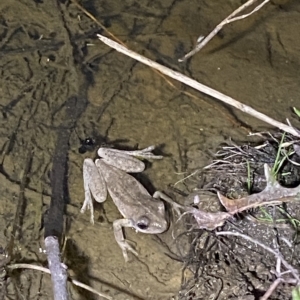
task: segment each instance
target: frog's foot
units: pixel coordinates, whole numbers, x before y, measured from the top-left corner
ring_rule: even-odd
[[[123,255],[125,262],[128,262],[128,256],[127,251],[129,251],[135,255],[136,256],[138,256],[138,252],[129,244],[127,240],[123,240],[123,241],[118,242],[119,245],[122,250]]]
[[[91,216],[90,220],[93,225],[94,223],[94,209],[93,202],[91,194],[89,190],[86,190],[85,193],[85,199],[82,207],[80,211],[82,213],[84,213],[87,209],[91,211]]]
[[[159,198],[165,201],[170,204],[177,214],[179,217],[181,214],[181,210],[185,210],[187,209],[183,206],[175,202],[169,197],[162,192],[161,191],[157,191],[153,194],[153,198]]]
[[[136,250],[131,246],[125,238],[123,232],[122,227],[133,227],[133,224],[131,220],[129,219],[121,219],[113,221],[113,225],[115,238],[117,242],[122,250],[124,259],[125,259],[125,262],[128,262],[128,256],[127,251],[129,251],[135,255],[138,256],[138,254]]]
[[[123,151],[125,152],[129,155],[138,157],[148,159],[161,159],[164,157],[160,155],[156,155],[151,152],[156,148],[154,147],[156,146],[152,145],[148,147],[140,150],[127,151]]]

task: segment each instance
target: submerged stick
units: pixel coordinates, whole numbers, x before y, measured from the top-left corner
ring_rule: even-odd
[[[51,271],[51,278],[54,296],[54,300],[68,300],[67,281],[67,267],[61,261],[59,245],[59,242],[57,238],[52,236],[45,237],[45,248],[47,253],[47,257],[50,273]]]
[[[78,118],[84,109],[86,101],[72,95],[64,104],[65,112],[65,119],[63,119],[58,132],[57,141],[53,157],[53,164],[51,172],[51,186],[52,192],[50,206],[47,214],[45,218],[45,244],[47,252],[47,257],[52,278],[54,298],[55,300],[62,299],[68,299],[68,295],[66,285],[67,276],[62,264],[59,249],[59,243],[64,233],[64,214],[68,199],[67,187],[68,164],[69,138]]]
[[[227,24],[240,20],[248,17],[260,9],[271,0],[266,0],[253,9],[250,13],[246,14],[236,17],[234,17],[258,0],[249,0],[244,4],[237,9],[227,17],[219,24],[213,29],[213,31],[198,43],[193,50],[188,53],[182,58],[177,61],[182,62],[189,58],[198,52]]]
[[[172,70],[149,59],[131,50],[108,38],[98,34],[98,38],[103,42],[109,46],[120,52],[157,70],[164,74],[189,86],[212,97],[217,99],[238,109],[246,113],[271,125],[291,134],[295,136],[300,137],[300,133],[292,127],[277,121],[257,111],[251,107],[239,102],[236,100],[228,96],[194,80],[176,71]]]

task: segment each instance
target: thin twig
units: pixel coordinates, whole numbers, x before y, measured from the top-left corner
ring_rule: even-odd
[[[245,18],[249,16],[257,11],[270,1],[271,0],[266,0],[259,5],[250,12],[250,13],[239,16],[234,18],[234,15],[235,16],[257,1],[258,0],[250,0],[244,4],[237,9],[227,17],[219,24],[214,28],[212,32],[199,42],[192,51],[191,51],[183,57],[177,60],[180,62],[182,62],[194,55],[202,49],[219,31],[226,25],[235,21],[237,21]]]
[[[261,113],[246,105],[241,103],[234,99],[211,88],[192,79],[176,71],[172,70],[153,61],[131,50],[108,38],[98,34],[98,38],[103,42],[109,46],[124,54],[137,60],[153,68],[158,70],[162,73],[167,75],[172,78],[177,80],[191,87],[212,97],[217,99],[238,109],[252,116],[265,122],[278,128],[295,136],[300,137],[300,133],[294,128],[282,123],[275,120]]]
[[[71,280],[73,284],[78,286],[93,293],[99,295],[97,296],[105,297],[103,298],[111,300],[113,299],[112,297],[100,292],[99,292],[93,288],[89,286],[74,279],[71,279]]]

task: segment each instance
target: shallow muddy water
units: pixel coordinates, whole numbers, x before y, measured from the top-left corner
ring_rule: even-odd
[[[0,176],[1,203],[1,245],[4,249],[9,241],[22,179],[29,155],[30,162],[20,233],[14,248],[13,262],[45,263],[46,257],[38,250],[43,244],[43,217],[49,206],[52,191],[50,181],[51,170],[58,153],[67,147],[67,155],[60,162],[66,169],[63,199],[68,202],[66,213],[64,259],[72,276],[117,299],[176,299],[181,283],[182,264],[171,257],[176,251],[171,229],[159,236],[140,234],[126,228],[126,237],[135,243],[139,256],[130,255],[130,262],[125,263],[120,249],[114,239],[112,222],[121,216],[111,200],[96,206],[95,225],[90,224],[88,212],[79,214],[84,197],[82,174],[83,158],[96,156],[95,152],[79,153],[78,149],[85,138],[93,138],[99,146],[102,142],[119,148],[131,149],[157,145],[157,153],[166,156],[163,160],[149,163],[145,172],[137,177],[152,194],[156,190],[169,191],[167,187],[208,163],[217,146],[230,137],[237,141],[247,141],[247,132],[271,129],[268,125],[174,81],[164,78],[149,68],[111,49],[96,39],[96,34],[105,32],[72,2],[37,0],[2,0],[0,4],[0,46],[1,136],[0,143],[2,162]],[[85,9],[131,49],[236,99],[281,122],[288,118],[298,128],[300,123],[292,113],[291,106],[300,107],[300,34],[300,3],[296,0],[270,2],[258,12],[246,19],[227,26],[200,52],[183,64],[177,60],[193,48],[199,36],[208,34],[215,26],[243,2],[236,0],[131,1],[101,1],[80,1]],[[51,283],[48,276],[34,271],[25,271],[15,277],[8,289],[12,298],[21,293],[26,298],[51,299]],[[95,299],[97,297],[72,287],[70,291],[73,299]],[[231,299],[227,293],[211,299]],[[180,186],[190,192],[192,187]],[[194,299],[189,295],[181,299]],[[19,292],[12,287],[19,286]]]

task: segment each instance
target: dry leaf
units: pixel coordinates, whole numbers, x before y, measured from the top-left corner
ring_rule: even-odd
[[[300,186],[293,188],[286,188],[280,185],[272,175],[271,171],[267,164],[264,164],[264,170],[265,174],[267,183],[266,188],[261,192],[256,194],[252,194],[243,198],[231,200],[224,196],[218,193],[219,200],[226,209],[232,215],[249,209],[265,205],[278,205],[284,202],[296,200],[300,200]]]

